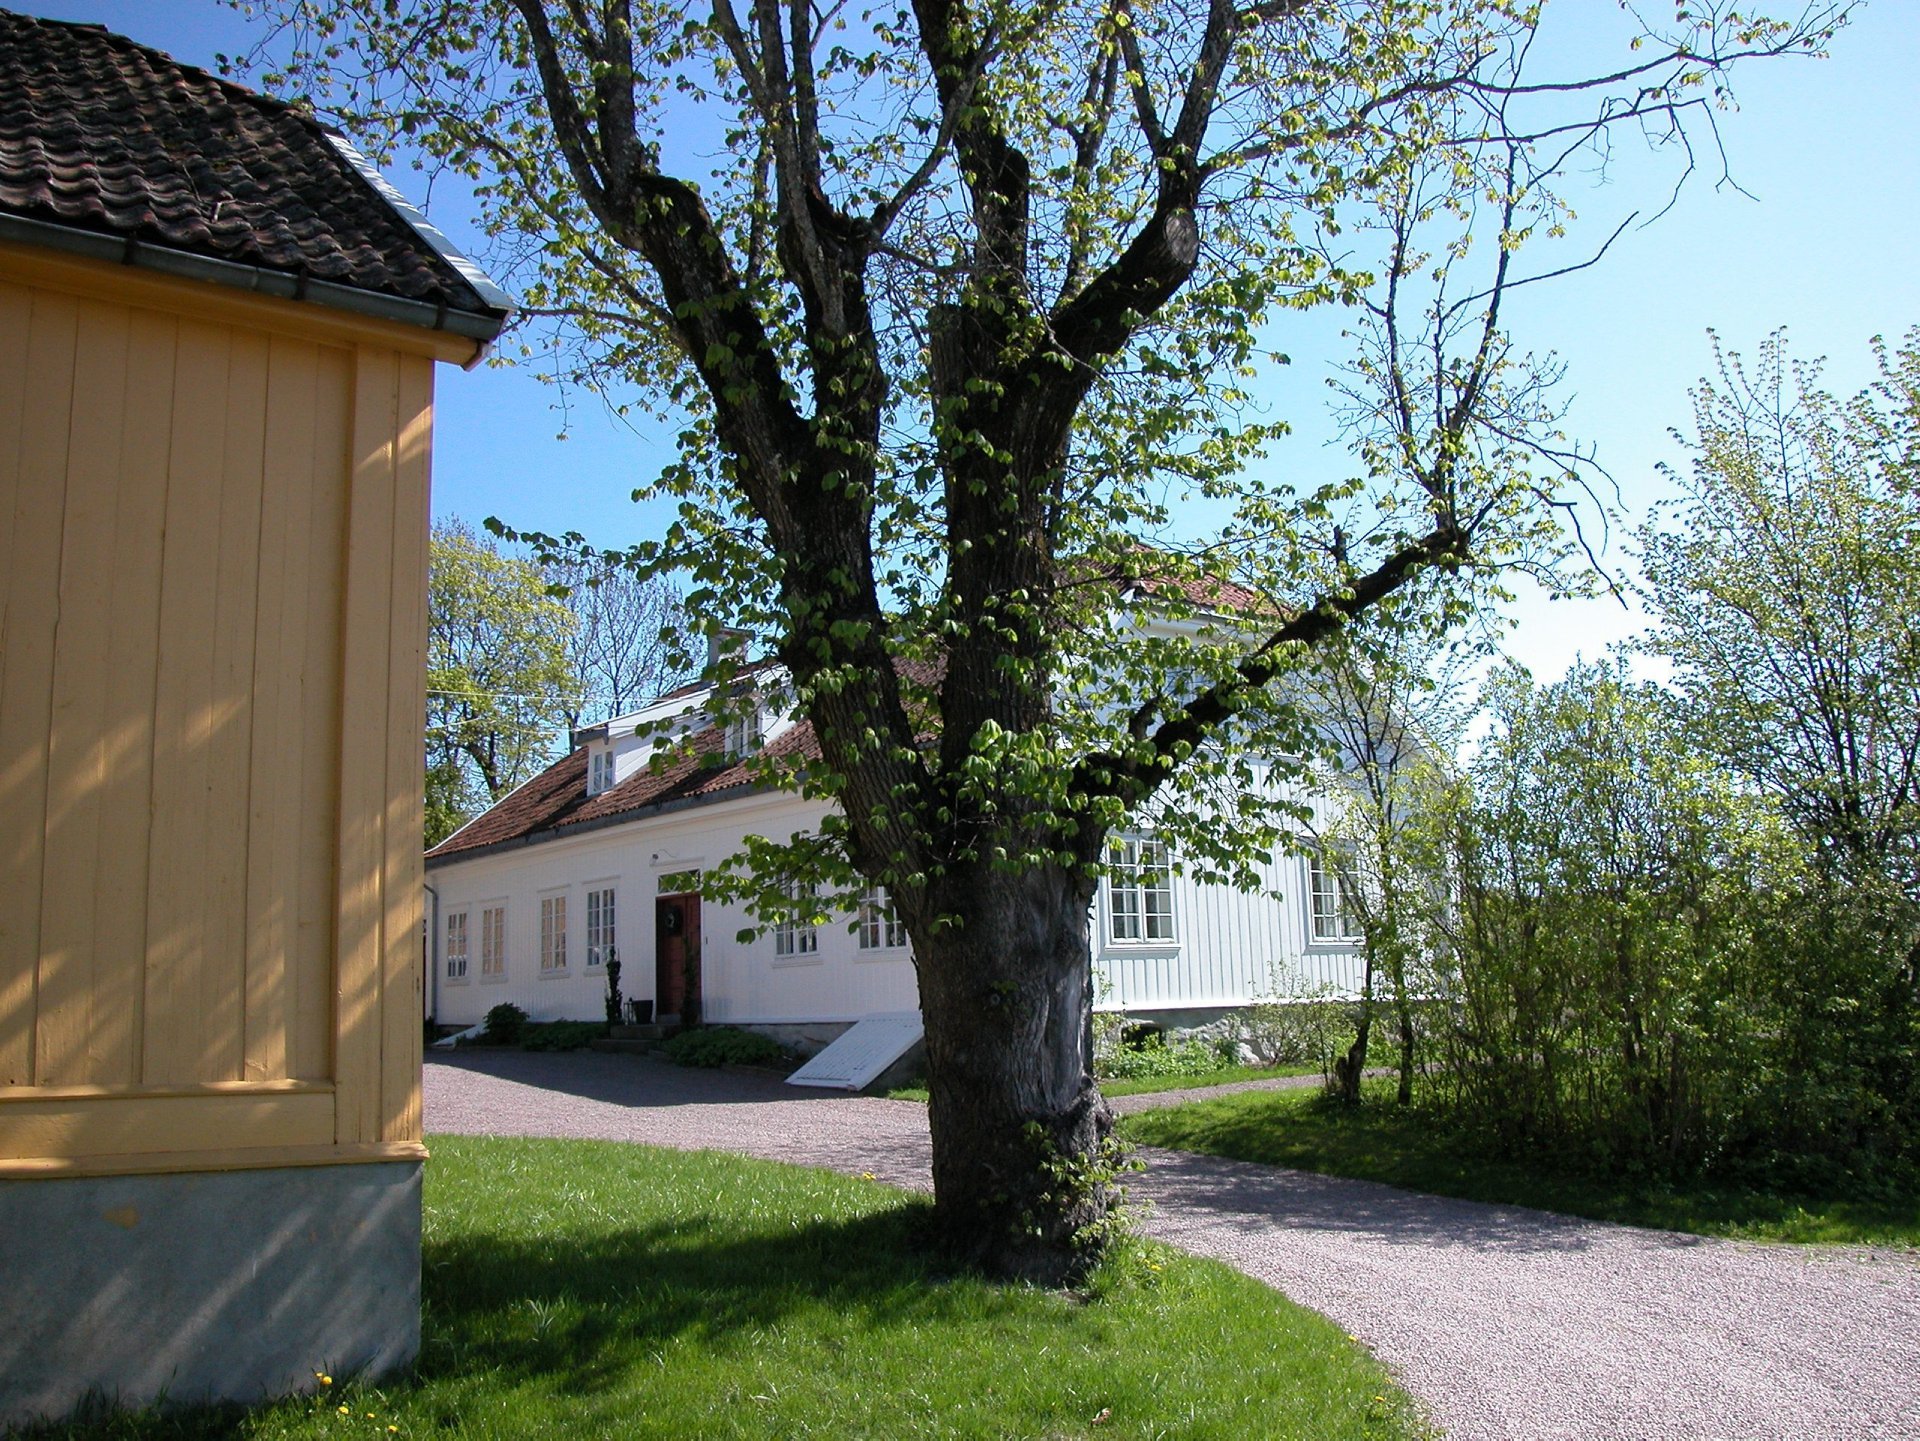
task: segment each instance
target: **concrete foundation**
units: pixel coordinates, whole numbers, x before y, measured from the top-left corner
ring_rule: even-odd
[[[419,1350],[421,1166],[412,1161],[206,1173],[0,1182],[0,1426],[65,1415],[90,1396],[134,1407],[160,1398],[175,1402],[233,1400],[248,1403],[315,1387],[317,1371],[340,1377],[387,1372],[410,1362]]]

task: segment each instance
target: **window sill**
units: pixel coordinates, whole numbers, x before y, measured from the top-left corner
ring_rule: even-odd
[[[505,972],[492,975],[484,975],[480,978],[481,984],[494,985],[507,983],[508,978]]]
[[[775,958],[771,963],[771,968],[776,969],[801,968],[821,965],[824,958],[817,953],[805,955]]]
[[[857,949],[854,958],[856,962],[863,963],[898,962],[911,960],[910,948],[905,946],[883,948]]]
[[[461,986],[469,984],[469,977],[464,975],[459,976],[448,976],[444,977],[443,983],[447,985],[452,985]]]
[[[540,974],[542,979],[565,979],[571,974],[568,967],[560,967],[543,969]]]

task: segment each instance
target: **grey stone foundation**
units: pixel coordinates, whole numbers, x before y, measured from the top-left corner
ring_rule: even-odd
[[[154,1401],[260,1400],[314,1387],[316,1371],[336,1377],[387,1372],[411,1362],[419,1347],[421,1165],[410,1161],[206,1173],[0,1182],[0,1426],[67,1414],[89,1397],[133,1407]]]

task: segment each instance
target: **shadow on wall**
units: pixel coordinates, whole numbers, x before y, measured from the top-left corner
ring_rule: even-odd
[[[137,1406],[162,1395],[171,1401],[233,1400],[243,1403],[314,1388],[316,1370],[341,1376],[384,1373],[411,1362],[419,1346],[420,1164],[392,1163],[0,1183],[0,1425],[65,1414],[91,1395]]]

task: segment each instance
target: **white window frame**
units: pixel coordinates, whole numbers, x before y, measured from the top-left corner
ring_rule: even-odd
[[[905,948],[909,943],[905,924],[896,915],[884,886],[869,887],[860,901],[857,916],[858,949],[862,952],[896,951]]]
[[[595,973],[602,971],[608,960],[617,959],[617,881],[606,880],[590,883],[586,895],[586,948],[585,952],[586,970]]]
[[[507,906],[504,900],[480,903],[481,921],[481,946],[479,979],[484,983],[499,983],[507,980]]]
[[[540,896],[540,926],[539,949],[540,970],[543,977],[563,976],[569,973],[567,938],[568,914],[568,892],[560,891]]]
[[[597,795],[613,787],[615,783],[615,756],[611,749],[596,749],[590,753],[590,771],[588,795]]]
[[[776,964],[804,964],[819,961],[818,924],[800,918],[800,911],[817,907],[816,895],[812,887],[789,881],[784,888],[791,907],[774,928],[774,952]]]
[[[443,968],[446,981],[450,984],[466,984],[469,978],[470,940],[468,909],[463,908],[446,912],[443,918]]]
[[[1322,849],[1311,852],[1307,857],[1308,939],[1317,945],[1343,945],[1362,941],[1364,936],[1351,903],[1351,890],[1355,882],[1350,866],[1342,864],[1338,853]]]
[[[725,739],[726,752],[730,758],[740,758],[759,752],[764,740],[764,725],[762,716],[757,705],[750,712],[732,717],[726,722]]]
[[[1109,838],[1104,883],[1107,894],[1107,940],[1114,945],[1167,945],[1177,943],[1170,858],[1166,843],[1151,836],[1121,835]]]

